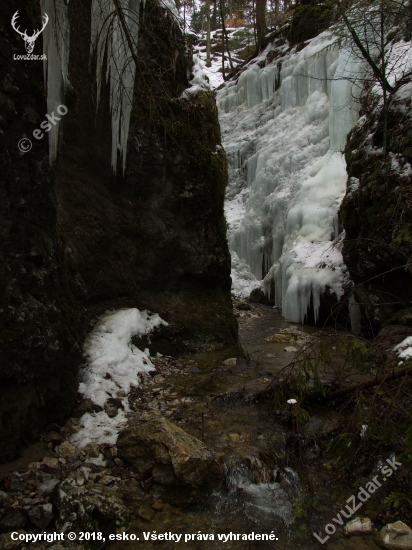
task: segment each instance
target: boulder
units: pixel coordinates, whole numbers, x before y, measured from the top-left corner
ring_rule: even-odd
[[[57,530],[65,532],[71,531],[78,532],[102,532],[107,535],[124,530],[128,524],[128,510],[115,490],[89,481],[81,486],[77,485],[75,478],[71,477],[62,482],[59,487],[56,505],[59,513],[59,517],[56,522]]]
[[[384,526],[381,530],[376,541],[379,546],[392,550],[412,550],[412,531],[410,527],[401,521],[397,521],[397,522],[390,524]]]
[[[141,474],[151,472],[154,481],[164,485],[175,485],[182,484],[191,488],[196,489],[223,476],[222,468],[217,462],[212,454],[200,440],[188,434],[179,427],[163,417],[157,416],[153,413],[147,413],[144,420],[135,418],[129,421],[129,426],[120,433],[117,444],[119,456],[134,466]]]
[[[366,517],[357,517],[345,524],[344,531],[345,535],[361,535],[373,532],[372,531],[372,527],[371,520]]]
[[[36,505],[30,508],[28,512],[28,515],[32,524],[41,530],[46,529],[53,520],[53,511],[52,504],[48,503],[46,504],[42,504]]]

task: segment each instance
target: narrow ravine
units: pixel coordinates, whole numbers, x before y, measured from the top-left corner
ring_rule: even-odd
[[[250,401],[251,397],[266,387],[274,374],[288,364],[294,354],[319,329],[294,325],[284,321],[277,311],[267,305],[243,303],[237,311],[240,338],[246,351],[243,358],[228,357],[227,349],[180,356],[176,359],[164,357],[153,359],[157,374],[144,374],[142,384],[130,395],[131,408],[143,417],[148,409],[157,411],[190,434],[202,440],[224,466],[225,478],[212,491],[188,497],[186,493],[154,484],[133,512],[129,532],[137,535],[141,541],[128,543],[130,548],[140,548],[144,533],[162,534],[167,532],[183,535],[180,541],[162,541],[163,548],[220,548],[260,548],[305,549],[318,547],[310,526],[328,519],[333,502],[325,489],[328,485],[328,473],[316,474],[317,466],[308,450],[307,473],[311,478],[319,505],[311,518],[300,518],[300,508],[305,482],[301,475],[285,462],[286,442],[294,430],[292,426],[282,426],[276,423],[273,409],[269,403],[257,404]],[[307,432],[327,429],[333,426],[333,415],[323,414],[313,418]],[[235,539],[237,535],[252,533],[276,534],[276,539],[269,541]],[[144,541],[145,548],[157,547],[160,542]],[[112,550],[124,548],[124,541],[111,545]],[[214,540],[201,540],[205,535],[213,535]],[[230,536],[224,542],[218,539],[218,535]],[[362,538],[358,538],[356,548],[362,548]],[[331,548],[340,548],[339,538]],[[193,539],[183,539],[193,533]]]

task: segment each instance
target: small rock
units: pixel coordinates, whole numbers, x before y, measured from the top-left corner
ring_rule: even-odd
[[[9,514],[0,520],[0,532],[5,533],[10,532],[8,531],[13,531],[24,528],[27,522],[26,518],[21,512],[17,510]]]
[[[94,443],[89,443],[83,449],[87,456],[91,458],[98,458],[100,454],[100,448],[98,444]]]
[[[58,448],[57,450],[60,457],[65,459],[76,452],[76,447],[67,441],[64,441]]]
[[[244,302],[240,302],[237,306],[237,308],[238,310],[247,311],[251,310],[251,306],[248,303]]]
[[[19,538],[17,537],[21,534],[25,534],[24,530],[19,529],[18,531],[11,532],[4,534],[1,540],[0,545],[0,550],[15,550],[19,548],[20,548],[24,541],[22,540],[12,540],[12,536],[11,538],[12,532],[13,534],[14,538]]]
[[[373,532],[372,531],[372,527],[371,520],[366,517],[357,517],[352,520],[345,525],[344,530],[345,535],[361,535]]]
[[[31,523],[37,527],[42,530],[46,529],[53,519],[53,513],[52,504],[48,503],[46,504],[36,505],[29,509],[28,513]]]
[[[227,366],[233,366],[237,364],[237,358],[233,357],[235,358],[230,358],[223,361],[223,364]]]
[[[154,510],[147,504],[143,504],[139,507],[138,514],[140,518],[147,520],[145,521],[150,521],[154,518],[155,514]]]
[[[104,410],[109,417],[112,418],[116,417],[118,413],[118,408],[114,404],[108,403],[106,402],[104,405]]]
[[[101,449],[101,450],[107,460],[114,460],[115,457],[117,457],[117,448],[112,446],[106,446]]]
[[[52,477],[47,479],[38,487],[37,492],[40,496],[45,496],[52,493],[57,486],[59,484],[60,480]]]
[[[89,399],[84,399],[75,410],[73,413],[73,417],[78,418],[82,417],[85,413],[91,413],[95,411],[95,406],[93,402]]]
[[[25,491],[27,487],[25,482],[21,481],[20,480],[13,477],[14,478],[11,478],[9,486],[9,490],[14,492],[21,491]]]
[[[152,509],[158,511],[162,511],[164,507],[163,501],[161,500],[155,500],[151,505]]]
[[[74,418],[69,418],[66,423],[65,426],[66,433],[70,434],[68,435],[73,435],[78,432],[81,428],[79,424],[78,419]]]
[[[194,366],[194,367],[189,368],[187,372],[191,373],[192,374],[196,374],[200,373],[200,371],[198,367]]]
[[[398,520],[397,522],[384,526],[381,530],[376,541],[379,546],[392,550],[412,550],[412,531],[408,525]]]
[[[295,347],[293,346],[289,346],[284,348],[284,351],[290,353],[296,352],[299,350]]]
[[[41,462],[41,466],[46,468],[47,469],[58,469],[59,467],[59,463],[58,459],[54,457],[51,457],[45,456]]]
[[[234,443],[238,442],[240,439],[240,435],[237,433],[230,433],[228,436],[231,442]]]
[[[120,467],[124,467],[125,464],[123,460],[117,457],[115,459],[114,457],[114,462],[116,466]]]
[[[43,436],[43,440],[47,445],[47,443],[51,443],[53,447],[57,445],[58,445],[64,441],[63,437],[58,432],[54,431],[50,431]]]

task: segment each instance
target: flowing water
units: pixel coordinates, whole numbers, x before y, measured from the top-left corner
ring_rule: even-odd
[[[198,549],[205,548],[251,548],[309,549],[321,546],[311,533],[317,528],[321,533],[324,525],[330,522],[338,506],[328,493],[329,471],[309,453],[304,456],[307,461],[307,475],[313,488],[312,494],[316,509],[308,512],[308,492],[305,477],[285,461],[285,442],[294,429],[276,424],[270,403],[257,404],[249,402],[247,398],[266,387],[272,376],[290,362],[293,352],[284,350],[318,330],[314,328],[287,324],[273,308],[253,304],[251,311],[239,312],[240,336],[250,358],[227,362],[228,350],[204,352],[178,359],[178,365],[184,369],[166,378],[163,384],[182,402],[169,418],[188,432],[202,439],[224,465],[225,473],[224,485],[197,498],[180,500],[178,494],[160,492],[156,496],[174,505],[166,505],[150,522],[134,516],[129,532],[139,537],[140,541],[113,543],[111,549],[151,547]],[[335,549],[346,548],[370,548],[367,538],[356,537],[356,545],[338,534],[326,547]],[[144,540],[144,533],[182,533],[180,542]],[[317,416],[315,422],[316,429],[320,429],[325,422],[333,422],[333,413]],[[272,535],[272,540],[250,540],[252,533]],[[242,535],[249,535],[248,540],[242,540]],[[219,541],[218,534],[226,537]],[[213,535],[214,541],[206,536]]]

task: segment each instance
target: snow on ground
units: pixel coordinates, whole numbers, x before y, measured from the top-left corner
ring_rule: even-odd
[[[342,153],[347,133],[358,120],[358,106],[353,99],[357,89],[345,76],[349,74],[352,80],[361,69],[358,62],[352,59],[347,51],[340,51],[329,33],[322,33],[298,52],[284,43],[272,44],[256,59],[249,63],[236,82],[228,82],[217,95],[223,142],[228,158],[230,175],[225,208],[229,227],[228,236],[230,249],[234,259],[232,277],[235,292],[250,285],[250,273],[270,292],[271,280],[275,282],[275,301],[287,319],[294,322],[303,322],[312,298],[316,317],[321,295],[327,287],[339,297],[343,295],[343,284],[349,280],[340,251],[339,228],[337,212],[346,190],[346,167]],[[266,57],[270,51],[275,52],[274,61],[268,62]]]
[[[402,360],[399,363],[399,365],[403,364],[403,361],[412,359],[412,336],[409,336],[396,346],[394,347],[394,351],[397,352],[398,357]]]
[[[84,354],[87,364],[81,369],[80,378],[79,393],[103,408],[106,402],[111,398],[120,398],[123,407],[114,418],[110,418],[104,410],[96,413],[86,413],[81,417],[80,422],[82,429],[71,438],[72,443],[82,448],[90,442],[114,444],[117,440],[118,433],[120,426],[126,422],[126,414],[129,410],[127,396],[132,386],[138,386],[138,373],[154,370],[153,364],[151,363],[148,350],[142,351],[132,344],[131,340],[134,335],[141,336],[148,334],[156,327],[162,324],[167,325],[158,315],[133,308],[107,312],[99,318],[98,322],[86,339],[84,346]]]

